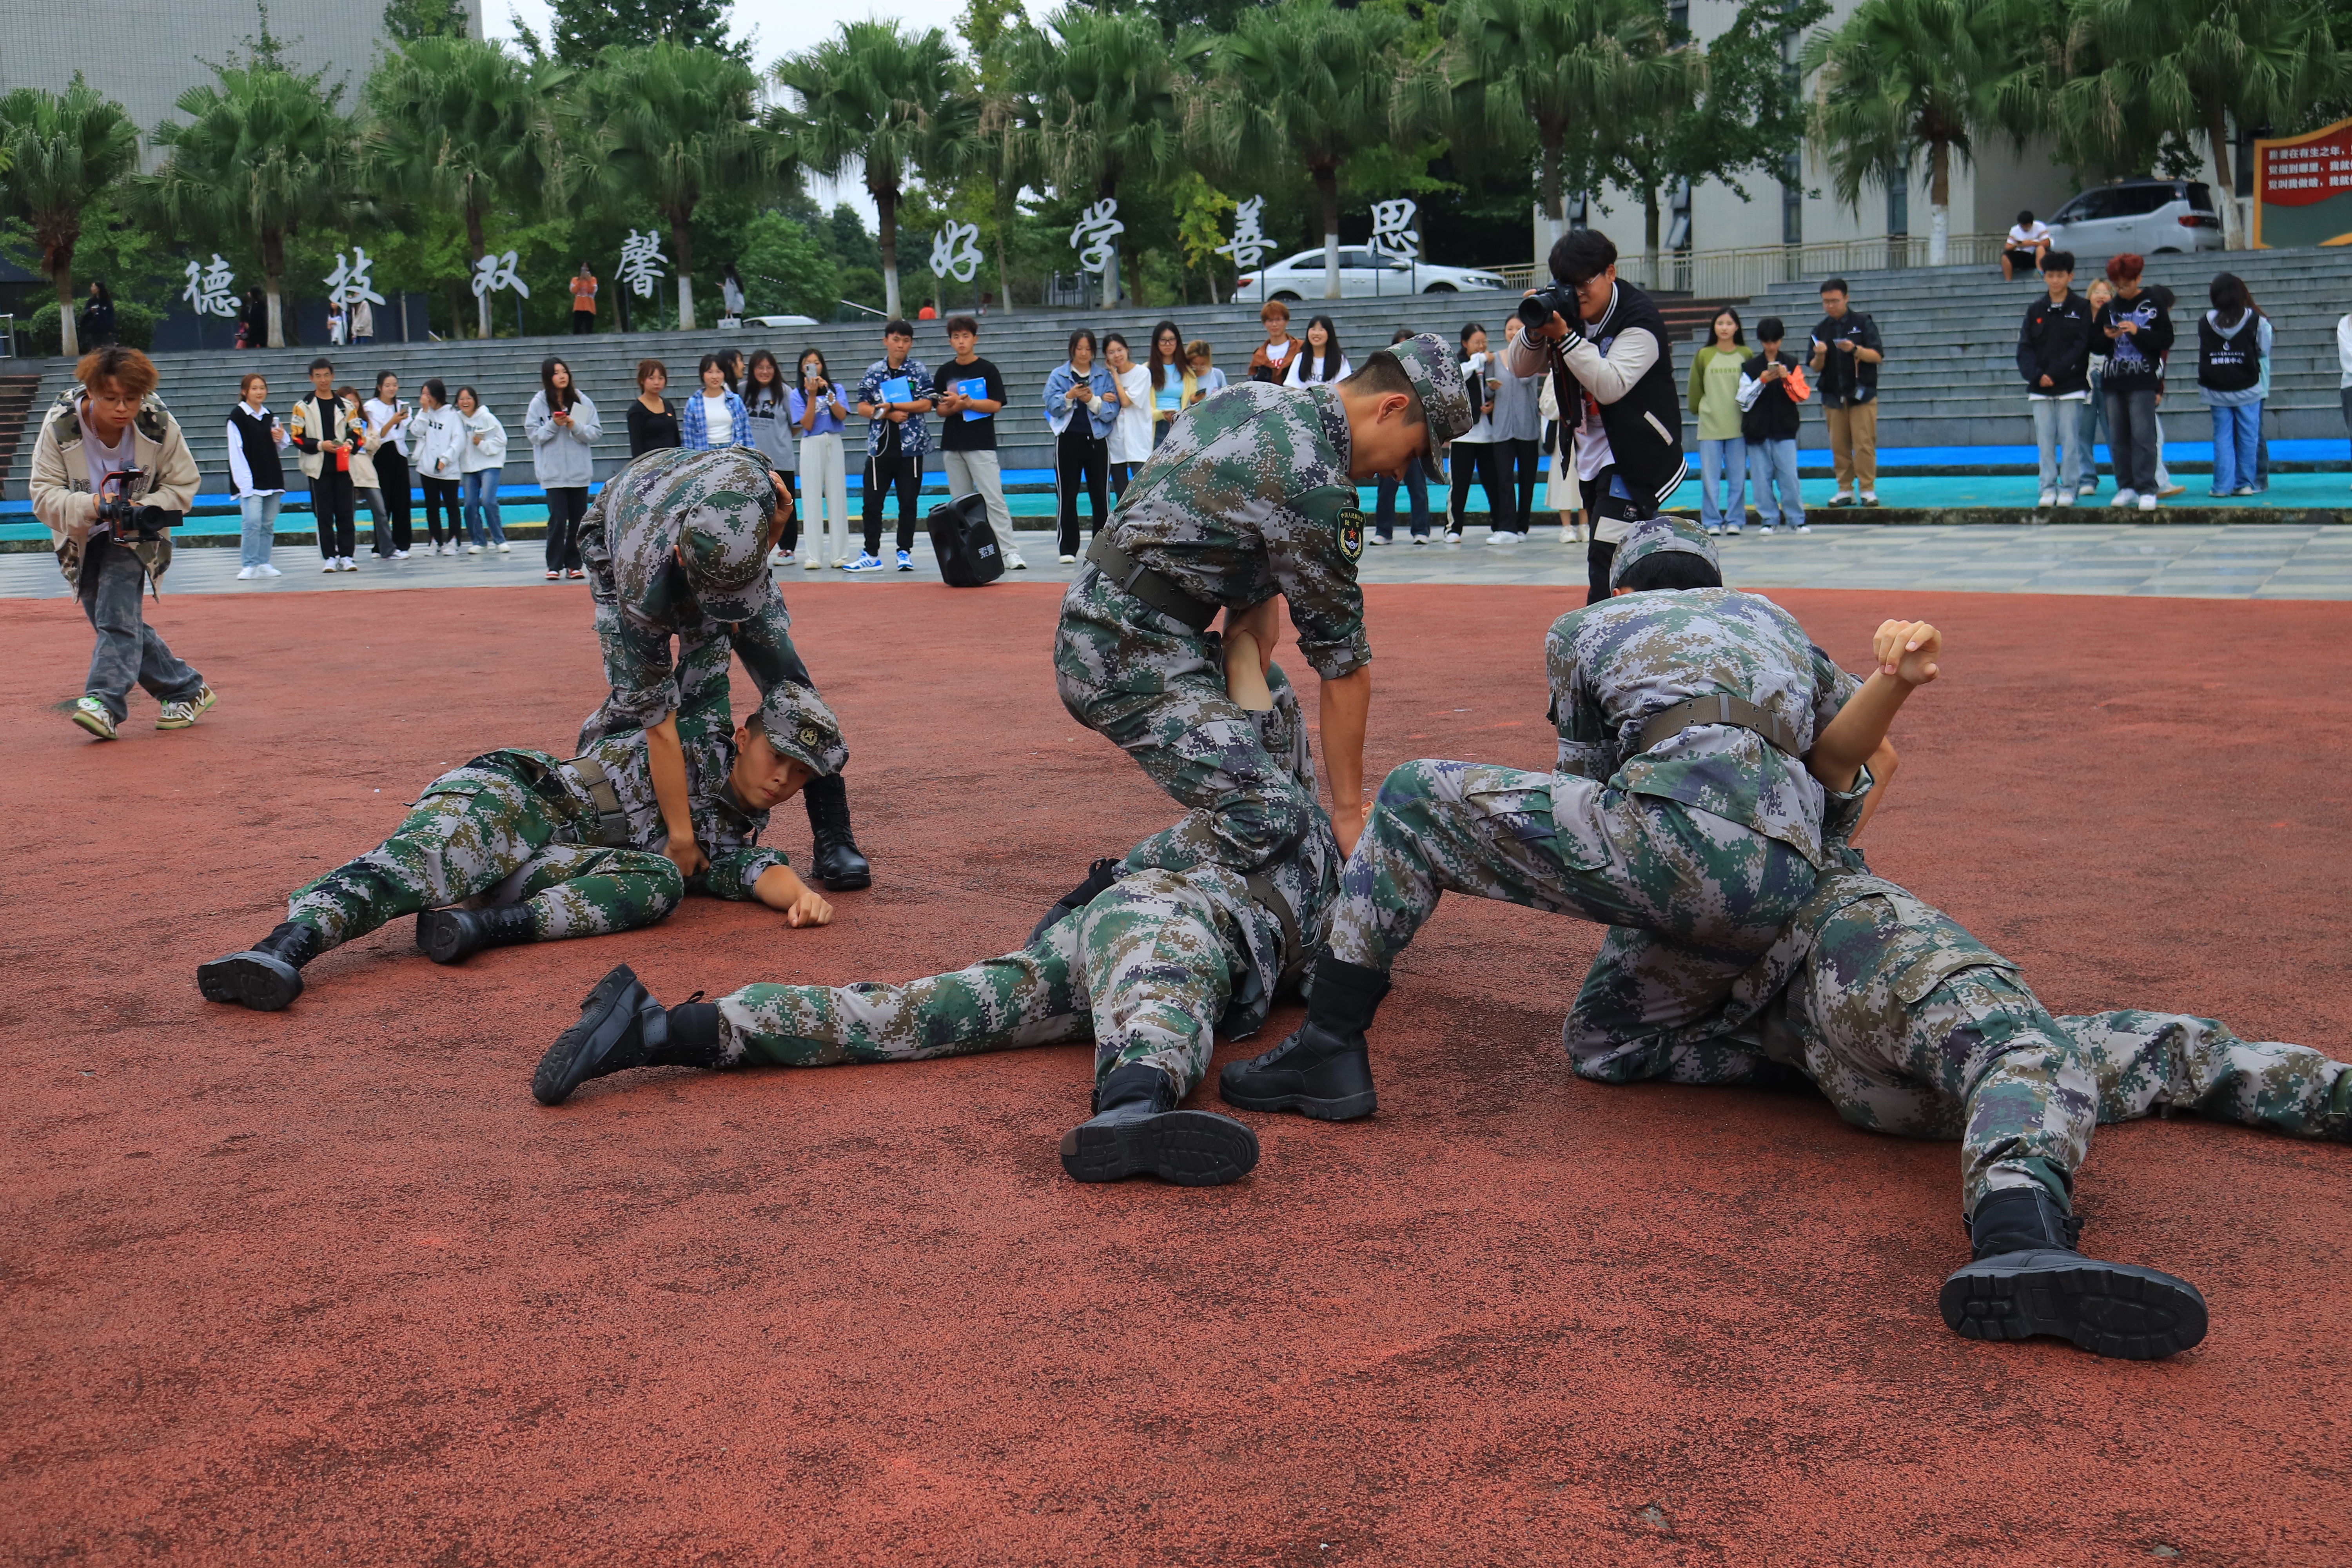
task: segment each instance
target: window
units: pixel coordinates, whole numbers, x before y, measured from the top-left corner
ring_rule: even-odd
[[[1786,155],[1780,176],[1782,196],[1783,245],[1797,246],[1803,244],[1802,223],[1803,189],[1801,176],[1801,153],[1793,152]]]
[[[2069,224],[2100,220],[2117,216],[2114,200],[2116,192],[2112,188],[2101,188],[2084,192],[2065,205],[2057,216],[2056,222]]]
[[[1886,175],[1886,229],[1890,237],[1906,237],[1908,234],[1908,206],[1907,169],[1900,165],[1888,169]]]
[[[1369,269],[1380,265],[1369,248],[1349,247],[1340,248],[1339,255],[1339,265],[1344,269]]]
[[[2176,199],[2176,187],[2169,184],[2154,184],[2111,187],[2109,194],[2114,203],[2113,216],[2126,217],[2147,216],[2157,212]]]
[[[2210,215],[2215,211],[2210,187],[2200,183],[2187,185],[2188,200],[2192,210]]]

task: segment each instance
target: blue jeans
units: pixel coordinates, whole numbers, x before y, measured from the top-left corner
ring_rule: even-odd
[[[2029,408],[2036,434],[2040,487],[2044,493],[2064,491],[2070,500],[2080,487],[2084,455],[2080,416],[2073,405],[2061,398],[2029,396]]]
[[[1754,477],[1754,501],[1761,525],[1768,528],[1782,525],[1793,527],[1803,525],[1805,515],[1799,488],[1797,443],[1794,437],[1747,444],[1747,461]]]
[[[240,533],[240,569],[269,564],[274,537],[274,529],[283,498],[281,491],[265,495],[238,498],[242,520]]]
[[[119,724],[127,717],[127,695],[134,681],[159,703],[193,700],[204,687],[202,676],[174,655],[159,633],[143,623],[142,600],[149,586],[145,571],[134,554],[101,536],[87,546],[98,558],[85,563],[77,595],[98,636],[86,683],[86,693],[98,698]]]
[[[1430,531],[1427,481],[1420,458],[1416,457],[1411,461],[1403,483],[1409,494],[1411,509],[1410,532],[1413,538],[1427,538]],[[1378,537],[1385,541],[1392,537],[1395,496],[1399,481],[1383,476],[1379,480],[1375,530]]]
[[[2214,464],[2211,494],[2225,497],[2242,487],[2254,488],[2260,484],[2256,462],[2263,404],[2256,402],[2237,405],[2210,407],[2213,430]]]
[[[2099,475],[2097,445],[2106,425],[2103,377],[2094,375],[2091,379],[2091,395],[2088,401],[2079,405],[2077,411],[2077,448],[2080,455],[2080,489],[2096,490]]]
[[[1748,444],[1740,438],[1700,439],[1702,524],[1710,531],[1724,527],[1735,531],[1741,530],[1745,521],[1748,456]],[[1728,495],[1719,500],[1717,492],[1722,480],[1728,479]]]
[[[488,542],[505,542],[499,505],[498,491],[500,469],[494,468],[463,473],[460,481],[462,515],[473,544],[485,543],[484,523],[487,519]]]

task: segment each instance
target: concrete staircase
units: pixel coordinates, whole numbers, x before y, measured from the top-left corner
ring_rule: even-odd
[[[2042,291],[2038,279],[2004,282],[1996,270],[1971,268],[1852,273],[1853,305],[1875,318],[1887,353],[1880,373],[1879,444],[1885,447],[2031,445],[2034,440],[2023,383],[2015,367],[2015,343],[2025,311]],[[2207,308],[2210,280],[2223,270],[2239,274],[2274,324],[2276,340],[2264,427],[2271,439],[2344,437],[2336,322],[2352,307],[2352,247],[2165,255],[2149,258],[2144,282],[2164,284],[2177,295],[2176,333],[2163,409],[2168,440],[2209,441],[2210,420],[2197,396],[2195,323]],[[1817,278],[1774,287],[1741,310],[1751,341],[1759,319],[1777,314],[1786,321],[1792,353],[1821,317]],[[1817,402],[1805,407],[1803,447],[1827,445]],[[2083,292],[2104,263],[2084,258],[2074,286]]]
[[[42,378],[38,373],[0,374],[0,476],[8,473],[19,446],[28,446],[24,434],[36,404]],[[21,483],[13,493],[21,498],[26,492]]]
[[[604,432],[594,449],[600,479],[625,463],[628,453],[625,418],[638,360],[658,358],[668,366],[673,404],[695,385],[698,357],[713,349],[768,347],[789,369],[803,348],[815,346],[841,379],[854,383],[880,353],[879,321],[850,325],[385,344],[331,350],[341,381],[367,392],[380,370],[396,373],[410,401],[427,376],[441,377],[454,395],[468,384],[509,431],[509,453],[501,479],[508,485],[532,483],[530,450],[520,426],[546,356],[562,356],[599,410]],[[1006,382],[1011,405],[998,419],[999,445],[1006,469],[1047,468],[1052,463],[1051,437],[1043,414],[1043,391],[1048,374],[1066,358],[1066,336],[1081,326],[1122,331],[1141,360],[1157,320],[1174,320],[1186,341],[1205,336],[1228,375],[1238,378],[1263,333],[1255,305],[1181,308],[1162,312],[1034,310],[983,318],[979,353],[996,363]],[[180,419],[204,474],[201,494],[227,490],[225,425],[241,374],[257,370],[269,381],[271,406],[282,412],[309,389],[305,367],[321,350],[299,349],[157,354],[161,395]],[[1385,345],[1395,328],[1438,331],[1451,343],[1464,323],[1476,320],[1498,334],[1517,296],[1478,291],[1307,303],[1297,308],[1292,329],[1303,334],[1307,317],[1328,310],[1351,358]],[[935,371],[951,359],[940,321],[919,321],[913,353]],[[37,415],[71,384],[70,361],[41,361]],[[7,467],[9,497],[26,496],[30,440]],[[862,453],[863,422],[854,420],[848,435],[853,454]]]

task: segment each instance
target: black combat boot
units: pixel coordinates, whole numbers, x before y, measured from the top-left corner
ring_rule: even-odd
[[[1299,1029],[1271,1051],[1246,1061],[1229,1063],[1221,1073],[1219,1093],[1227,1103],[1256,1112],[1294,1109],[1316,1120],[1345,1121],[1371,1115],[1378,1106],[1364,1034],[1390,984],[1386,973],[1340,961],[1326,953],[1317,959],[1306,1019]]]
[[[666,1010],[624,964],[612,970],[583,1000],[579,1020],[562,1033],[543,1058],[533,1077],[532,1093],[543,1105],[560,1105],[583,1081],[627,1069],[653,1066],[681,1066],[713,1068],[728,1065],[719,1043],[718,1005],[701,1001],[699,991],[688,1002]]]
[[[2205,1300],[2193,1285],[2154,1269],[2092,1259],[2074,1248],[2081,1223],[2067,1216],[2047,1189],[2039,1185],[2000,1189],[1980,1199],[1970,1223],[1974,1260],[1944,1281],[1938,1305],[1948,1325],[1962,1335],[1990,1341],[2014,1341],[2042,1334],[2070,1339],[2078,1348],[2101,1355],[2133,1360],[2156,1360],[2197,1345],[2209,1325]]]
[[[300,970],[324,950],[320,933],[312,926],[289,921],[278,925],[252,949],[222,957],[200,965],[197,975],[202,994],[210,1001],[240,1004],[260,1012],[282,1010],[304,992]]]
[[[811,778],[802,791],[813,836],[812,879],[830,890],[856,890],[870,886],[870,866],[854,842],[844,780],[838,775]]]
[[[519,903],[475,910],[449,908],[421,911],[417,917],[415,932],[416,947],[437,964],[455,964],[487,948],[536,942],[529,905]]]
[[[1078,1182],[1105,1183],[1145,1173],[1175,1184],[1205,1186],[1232,1183],[1254,1169],[1259,1156],[1258,1140],[1246,1125],[1217,1113],[1176,1110],[1180,1097],[1176,1081],[1158,1067],[1141,1063],[1118,1068],[1106,1076],[1094,1093],[1095,1116],[1065,1134],[1059,1150],[1066,1173]]]

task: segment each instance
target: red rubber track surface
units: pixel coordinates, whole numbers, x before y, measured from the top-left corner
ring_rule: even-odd
[[[0,605],[7,817],[21,838],[5,879],[0,1555],[23,1563],[2343,1563],[2352,1439],[2352,1152],[2179,1118],[2102,1132],[2080,1186],[2091,1247],[2195,1280],[2215,1324],[2197,1352],[2155,1366],[2101,1362],[2055,1342],[1988,1347],[1943,1328],[1935,1289],[1963,1257],[1955,1149],[1854,1131],[1811,1098],[1577,1081],[1557,1036],[1598,931],[1559,918],[1451,900],[1402,962],[1375,1037],[1381,1113],[1344,1127],[1258,1116],[1262,1166],[1230,1188],[1078,1187],[1058,1169],[1056,1138],[1084,1114],[1088,1053],[1065,1047],[920,1066],[625,1075],[544,1110],[526,1092],[532,1066],[599,973],[625,959],[667,1001],[751,982],[911,977],[1010,947],[1084,868],[1173,816],[1134,766],[1062,712],[1048,663],[1057,591],[789,584],[801,645],[852,741],[852,803],[877,878],[825,931],[793,932],[759,908],[694,900],[655,931],[426,963],[404,921],[315,963],[309,995],[276,1016],[203,1003],[194,967],[268,931],[290,888],[379,839],[434,773],[500,743],[562,751],[601,691],[583,596],[569,589],[174,598],[150,610],[223,697],[194,731],[157,734],[142,695],[119,744],[91,743],[65,721],[89,642],[71,603]],[[1785,591],[1772,595],[1850,666],[1885,613],[1927,615],[1952,635],[1946,679],[1904,715],[1902,781],[1870,835],[1873,859],[2020,961],[2054,1011],[2137,1005],[2219,1016],[2245,1035],[2344,1047],[2352,1014],[2345,932],[2352,611],[2312,604]],[[1377,678],[1370,772],[1419,754],[1549,764],[1540,634],[1574,599],[1557,589],[1370,588]],[[797,854],[807,825],[787,806],[773,837]]]

